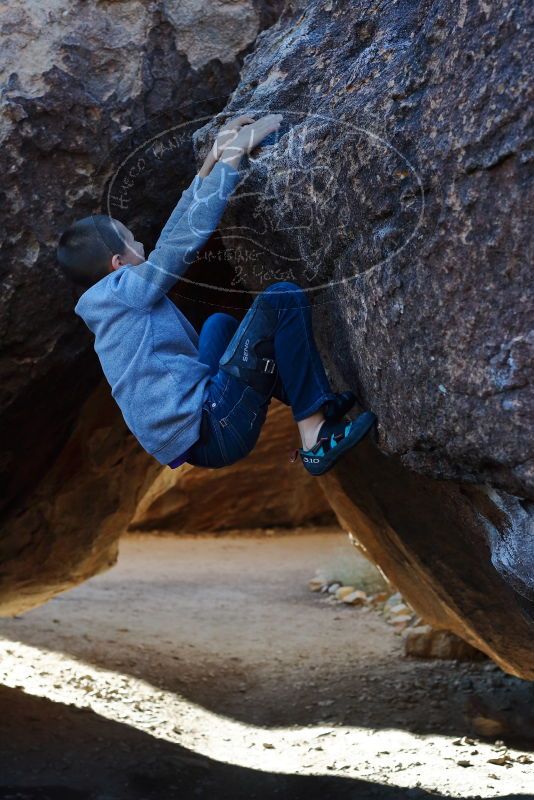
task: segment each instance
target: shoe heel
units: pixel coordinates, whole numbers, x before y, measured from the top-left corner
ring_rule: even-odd
[[[354,420],[350,420],[351,424],[350,429],[346,435],[339,443],[332,447],[322,456],[315,454],[311,451],[307,451],[299,450],[304,465],[308,472],[316,476],[324,474],[331,469],[344,454],[360,443],[373,427],[377,420],[376,415],[371,412],[364,412]]]

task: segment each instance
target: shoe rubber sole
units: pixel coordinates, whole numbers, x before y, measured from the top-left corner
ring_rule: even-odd
[[[299,450],[302,462],[309,473],[315,476],[321,475],[330,470],[342,455],[361,441],[375,424],[377,418],[374,413],[368,411],[362,413],[357,419],[352,421],[352,425],[349,434],[322,456],[318,456],[313,454],[305,454],[310,451]]]

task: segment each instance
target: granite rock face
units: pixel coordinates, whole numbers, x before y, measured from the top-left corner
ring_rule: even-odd
[[[259,30],[273,23],[283,0],[240,0],[216,4],[166,1],[156,3],[120,2],[86,3],[74,0],[41,4],[32,0],[3,3],[0,9],[0,169],[2,173],[0,265],[2,288],[0,299],[0,423],[2,438],[0,461],[1,509],[8,514],[41,477],[68,438],[81,404],[102,376],[87,329],[71,311],[76,299],[54,260],[59,233],[76,219],[92,213],[108,211],[131,227],[149,248],[182,190],[196,174],[190,133],[222,107],[238,80],[239,69]],[[137,171],[133,188],[126,198],[120,187],[139,163],[139,152],[145,156],[145,170]],[[153,142],[149,161],[146,143]]]
[[[119,537],[135,511],[139,492],[145,491],[161,469],[160,465],[141,449],[124,424],[106,383],[102,381],[81,407],[78,421],[61,453],[32,491],[3,525],[0,549],[0,615],[5,616],[23,613],[113,565],[117,558]]]
[[[290,1],[276,24],[259,36],[254,52],[246,56],[241,82],[223,113],[281,113],[284,121],[276,135],[242,162],[243,176],[220,226],[224,244],[239,254],[236,286],[255,292],[274,280],[292,280],[308,292],[313,305],[316,336],[334,387],[356,389],[362,406],[378,413],[378,442],[342,463],[324,482],[334,507],[346,520],[358,518],[364,531],[348,525],[366,544],[373,540],[372,555],[407,598],[431,622],[459,633],[516,673],[534,677],[534,648],[527,629],[534,605],[534,568],[532,421],[531,247],[529,193],[532,177],[532,144],[527,127],[531,62],[528,57],[527,3],[506,1],[497,6],[467,2],[453,7],[446,2],[392,3],[372,8],[360,2]],[[194,136],[198,155],[203,154],[214,129],[210,123]]]
[[[397,3],[372,11],[360,2],[293,2],[278,22],[259,37],[255,51],[246,58],[239,86],[224,112],[231,116],[238,112],[281,113],[284,117],[275,142],[243,161],[243,179],[224,218],[224,243],[253,249],[257,268],[248,275],[249,288],[259,289],[267,273],[299,282],[318,306],[317,327],[323,342],[336,342],[326,357],[339,380],[358,386],[362,400],[379,414],[384,452],[400,455],[406,466],[437,477],[483,480],[518,495],[532,492],[534,475],[527,412],[532,410],[529,355],[533,346],[527,294],[530,281],[529,177],[533,166],[526,112],[528,108],[527,3],[507,2],[491,8],[468,2],[455,14],[446,2]],[[198,149],[211,138],[212,124],[195,134]]]

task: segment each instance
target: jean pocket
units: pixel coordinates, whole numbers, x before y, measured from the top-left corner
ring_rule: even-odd
[[[210,378],[210,381],[204,405],[205,408],[208,407],[212,409],[219,407],[225,397],[229,384],[230,375],[219,372]]]

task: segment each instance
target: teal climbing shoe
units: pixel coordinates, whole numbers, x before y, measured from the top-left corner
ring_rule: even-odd
[[[368,411],[361,414],[353,421],[348,416],[336,423],[325,421],[320,428],[317,442],[308,450],[301,448],[296,449],[289,461],[295,461],[298,455],[309,473],[315,476],[322,475],[332,468],[341,456],[361,441],[375,424],[377,418],[374,413]]]

